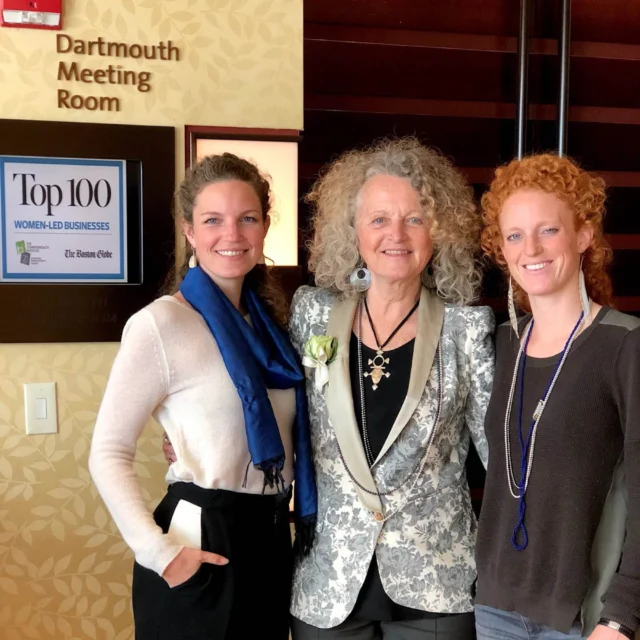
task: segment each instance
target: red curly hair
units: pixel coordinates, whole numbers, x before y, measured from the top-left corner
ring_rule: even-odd
[[[601,305],[611,305],[612,295],[611,281],[606,269],[612,258],[612,251],[604,236],[603,223],[605,197],[605,185],[604,180],[583,170],[572,160],[552,154],[540,154],[512,161],[507,165],[497,169],[489,189],[481,199],[484,228],[482,234],[482,250],[497,263],[509,277],[508,268],[502,252],[503,241],[499,226],[499,216],[506,199],[519,190],[534,189],[553,194],[566,203],[575,214],[576,229],[588,224],[593,231],[593,239],[584,254],[583,267],[587,291],[592,300]],[[513,285],[516,304],[525,311],[530,311],[528,296],[514,280]]]

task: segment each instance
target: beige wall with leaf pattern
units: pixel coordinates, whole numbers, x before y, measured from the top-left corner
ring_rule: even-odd
[[[76,38],[150,44],[170,39],[182,50],[181,62],[142,61],[55,54],[55,32],[0,28],[0,117],[175,126],[177,178],[183,165],[183,124],[302,129],[302,0],[64,0],[64,33]],[[129,640],[134,637],[130,609],[130,570],[132,557],[101,502],[87,472],[87,456],[96,415],[117,344],[2,345],[0,335],[0,639],[5,640],[43,639],[70,640]],[[58,61],[76,61],[89,68],[103,68],[110,63],[126,63],[125,69],[152,71],[152,90],[145,94],[127,86],[57,82]],[[47,381],[57,383],[59,435],[25,436],[23,383]],[[162,495],[164,470],[159,428],[151,422],[140,441],[136,467],[146,499],[151,508]],[[120,96],[121,112],[68,111],[57,108],[57,88],[67,88],[84,95]]]

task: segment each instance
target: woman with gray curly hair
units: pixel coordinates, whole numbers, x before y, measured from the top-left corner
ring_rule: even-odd
[[[464,470],[471,438],[484,464],[489,454],[482,425],[493,379],[493,316],[489,308],[465,306],[474,300],[481,279],[477,260],[481,222],[466,181],[443,156],[412,138],[387,140],[341,155],[318,181],[307,198],[315,206],[314,235],[309,262],[319,288],[303,287],[294,296],[289,334],[305,363],[313,450],[319,502],[314,545],[308,555],[298,559],[292,590],[293,640],[327,639],[462,640],[475,638],[472,591],[475,576],[474,550],[476,523]]]

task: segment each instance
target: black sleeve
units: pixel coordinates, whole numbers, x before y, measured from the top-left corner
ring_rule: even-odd
[[[624,434],[624,467],[625,481],[628,493],[628,511],[625,541],[620,566],[604,596],[604,606],[603,616],[614,620],[634,630],[640,626],[640,327],[628,333],[625,338],[618,353],[616,365],[616,383],[621,424]]]

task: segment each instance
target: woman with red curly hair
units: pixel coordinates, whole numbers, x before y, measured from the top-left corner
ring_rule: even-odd
[[[497,363],[492,395],[485,422],[490,458],[476,551],[478,570],[476,617],[478,640],[523,639],[554,640],[578,636],[596,640],[621,640],[634,637],[640,620],[640,320],[611,309],[611,284],[606,269],[612,255],[603,233],[605,183],[566,158],[545,154],[514,161],[499,169],[483,200],[483,247],[508,277],[510,322],[498,328],[496,339]],[[516,307],[526,313],[518,318]]]

